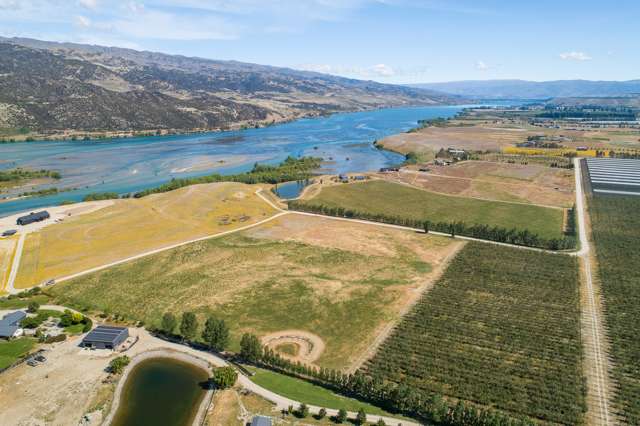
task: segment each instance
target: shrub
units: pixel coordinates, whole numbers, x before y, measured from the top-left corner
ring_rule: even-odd
[[[38,317],[27,317],[23,319],[22,319],[19,325],[23,328],[34,329],[38,327],[38,326],[43,322],[38,319]]]
[[[85,317],[84,320],[83,333],[85,333],[89,331],[93,328],[93,323],[91,319],[87,317]]]
[[[215,384],[217,388],[222,389],[226,389],[232,387],[235,383],[237,379],[237,373],[233,367],[228,366],[224,367],[221,367],[214,369],[213,374],[211,381]]]
[[[130,358],[128,356],[124,355],[113,359],[109,364],[109,371],[113,374],[121,374],[124,369],[130,362]]]
[[[308,417],[309,413],[309,409],[308,406],[304,403],[303,403],[299,406],[298,411],[298,413],[299,417],[304,418]]]
[[[325,408],[321,408],[318,413],[317,418],[320,420],[327,416],[326,415],[327,413]]]
[[[336,422],[341,424],[345,422],[347,419],[347,412],[344,408],[340,408],[336,416]]]
[[[50,344],[60,342],[65,341],[67,337],[66,334],[63,333],[56,336],[47,336],[45,340],[44,339],[44,343]]]

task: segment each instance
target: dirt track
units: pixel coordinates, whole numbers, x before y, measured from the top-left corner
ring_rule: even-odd
[[[610,404],[612,384],[609,374],[610,367],[607,355],[607,346],[606,328],[603,323],[602,316],[602,303],[599,286],[593,279],[592,268],[592,254],[590,236],[587,226],[587,212],[586,199],[583,192],[580,159],[575,159],[576,201],[576,208],[578,215],[578,226],[581,248],[577,253],[580,259],[582,281],[581,292],[582,314],[582,332],[585,355],[584,360],[584,368],[587,381],[587,400],[588,410],[586,415],[588,424],[597,425],[603,425],[618,424]]]
[[[325,348],[323,340],[318,336],[310,332],[299,330],[284,330],[275,333],[271,333],[261,338],[262,344],[274,350],[280,345],[285,344],[293,344],[298,346],[299,350],[297,355],[289,355],[280,353],[283,357],[291,359],[293,361],[299,361],[308,364],[313,364],[322,354]]]

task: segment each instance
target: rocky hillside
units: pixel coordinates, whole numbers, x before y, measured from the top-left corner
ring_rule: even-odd
[[[455,97],[426,90],[341,78],[322,74],[229,61],[219,61],[116,48],[71,44],[61,44],[28,39],[0,39],[0,127],[5,135],[17,129],[41,132],[72,130],[95,131],[119,131],[173,129],[181,130],[230,128],[245,125],[264,124],[332,112],[358,110],[390,106],[439,104],[455,102]]]
[[[482,81],[464,81],[437,83],[416,84],[411,87],[434,90],[453,95],[463,96],[474,99],[545,99],[561,97],[616,97],[640,94],[640,80],[620,81],[559,80],[555,81],[544,81],[540,82],[519,80],[486,80]]]

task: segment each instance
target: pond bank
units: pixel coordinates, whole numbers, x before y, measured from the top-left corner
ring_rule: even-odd
[[[142,353],[134,357],[123,373],[119,380],[114,394],[112,407],[103,425],[110,425],[117,421],[121,405],[123,394],[126,390],[128,385],[134,385],[129,383],[130,379],[138,378],[132,375],[139,367],[144,366],[144,363],[151,362],[155,360],[165,360],[169,362],[174,362],[187,364],[200,370],[208,376],[212,366],[210,363],[201,358],[182,352],[175,351],[170,349],[160,349]],[[196,425],[201,424],[211,400],[213,393],[213,389],[207,389],[203,396],[200,397],[200,402],[194,415],[191,424]]]

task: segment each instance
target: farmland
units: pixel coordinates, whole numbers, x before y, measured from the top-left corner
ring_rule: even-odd
[[[416,186],[434,192],[499,201],[506,201],[568,208],[573,205],[573,174],[571,170],[553,168],[541,165],[531,164],[515,164],[484,161],[463,161],[447,167],[431,166],[428,173],[420,172],[417,166],[411,166],[398,173],[387,173],[377,175],[383,178],[398,181]]]
[[[196,312],[202,324],[206,315],[212,314],[226,321],[231,329],[231,350],[237,350],[241,333],[252,332],[259,336],[289,329],[308,331],[319,336],[325,344],[325,350],[315,362],[323,366],[343,369],[354,363],[390,321],[397,320],[407,303],[417,299],[445,259],[461,246],[460,241],[365,225],[351,225],[325,219],[288,215],[250,230],[169,250],[56,285],[50,290],[61,304],[102,312],[130,321],[141,320],[148,326],[159,326],[162,313],[169,311],[179,315],[186,310]]]
[[[523,415],[549,423],[580,424],[585,409],[580,324],[578,270],[575,258],[493,246],[470,242],[453,261],[441,279],[403,320],[363,369],[368,374],[421,390],[496,408],[517,416]]]
[[[275,210],[255,194],[256,187],[235,183],[217,183],[191,186],[166,193],[153,195],[138,199],[115,200],[112,205],[94,212],[66,219],[63,223],[53,224],[27,236],[18,275],[15,284],[16,288],[27,288],[50,279],[69,275],[158,248],[255,223],[274,214]]]
[[[438,194],[385,181],[375,180],[363,183],[326,187],[316,196],[304,202],[304,204],[337,207],[374,214],[380,214],[421,221],[428,220],[435,222],[441,221],[454,222],[460,221],[469,224],[479,224],[519,230],[525,229],[544,238],[561,238],[563,222],[563,211],[559,209],[467,198]]]
[[[551,140],[556,139],[562,141],[561,145],[568,152],[574,152],[577,146],[586,146],[594,149],[603,150],[613,149],[617,151],[630,150],[634,151],[640,148],[639,133],[636,129],[581,127],[572,122],[562,121],[532,125],[529,121],[535,112],[531,111],[520,111],[509,108],[497,109],[472,108],[464,111],[453,119],[444,120],[421,127],[409,132],[392,135],[378,141],[376,146],[403,154],[412,152],[424,159],[431,159],[439,149],[451,147],[480,152],[505,150],[516,154],[515,145],[524,142],[530,137],[540,137]],[[547,154],[551,155],[551,150],[542,150]]]
[[[597,195],[591,199],[591,217],[598,269],[598,274],[604,297],[606,323],[611,344],[613,363],[612,375],[618,386],[614,398],[617,409],[629,424],[640,424],[640,372],[638,360],[640,360],[640,341],[638,335],[640,325],[640,260],[640,197],[634,196]]]

